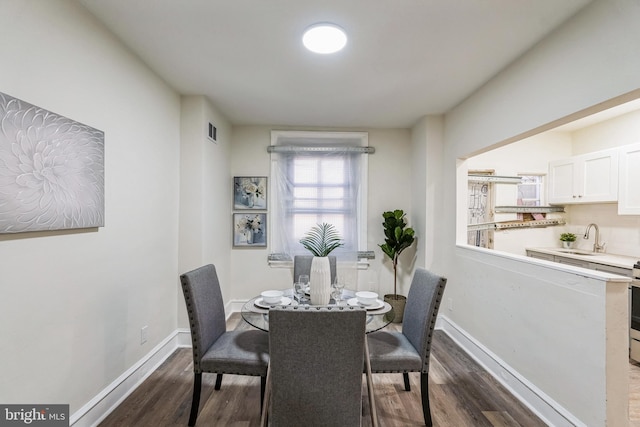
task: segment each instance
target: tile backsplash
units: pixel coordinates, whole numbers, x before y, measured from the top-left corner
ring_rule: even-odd
[[[605,252],[615,254],[625,255],[640,258],[640,216],[617,215],[617,203],[602,204],[565,205],[565,218],[566,222],[565,231],[575,233],[578,237],[575,246],[581,249],[592,250],[595,237],[595,230],[591,229],[588,241],[583,237],[587,227],[591,222],[597,224],[600,231],[600,241],[605,243]]]

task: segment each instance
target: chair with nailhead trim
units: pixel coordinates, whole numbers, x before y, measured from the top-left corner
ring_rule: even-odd
[[[217,374],[214,390],[220,389],[223,374],[261,376],[261,402],[263,400],[269,356],[268,334],[257,330],[227,331],[224,304],[215,267],[209,264],[183,274],[180,277],[188,314],[191,332],[193,356],[194,382],[191,411],[188,426],[195,426],[198,413],[203,372]]]
[[[365,345],[366,311],[358,307],[330,307],[286,306],[269,309],[270,364],[268,373],[267,388],[260,426],[296,427],[301,426],[360,426],[362,418],[362,367],[365,362]]]
[[[424,421],[427,426],[432,426],[432,420],[429,402],[428,385],[429,358],[435,322],[447,279],[422,268],[417,268],[414,274],[408,296],[403,318],[402,331],[378,331],[367,335],[371,369],[372,373],[403,373],[405,390],[410,391],[409,377],[408,372],[421,372],[421,393]]]

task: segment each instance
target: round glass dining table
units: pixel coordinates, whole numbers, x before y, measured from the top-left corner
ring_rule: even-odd
[[[260,302],[261,297],[257,296],[249,300],[242,306],[241,315],[244,321],[256,328],[265,331],[269,331],[269,319],[268,321],[269,306]],[[366,329],[366,333],[377,331],[387,326],[393,320],[394,314],[393,308],[386,302],[380,301],[380,304],[369,307],[362,307],[367,310]],[[340,306],[354,305],[355,291],[344,289]],[[292,289],[285,289],[283,302],[289,305],[299,305],[298,301],[294,298]],[[332,298],[328,307],[337,307]],[[302,305],[309,305],[304,303]]]

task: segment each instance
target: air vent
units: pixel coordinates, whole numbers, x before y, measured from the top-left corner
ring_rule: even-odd
[[[208,138],[213,141],[216,142],[217,140],[217,129],[213,124],[209,122],[208,125]]]

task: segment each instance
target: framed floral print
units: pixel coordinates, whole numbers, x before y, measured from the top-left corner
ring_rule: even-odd
[[[267,215],[266,213],[233,213],[233,247],[267,247],[267,229],[266,225]]]
[[[265,210],[267,207],[267,177],[234,177],[234,209],[239,210],[251,209],[252,210]]]

